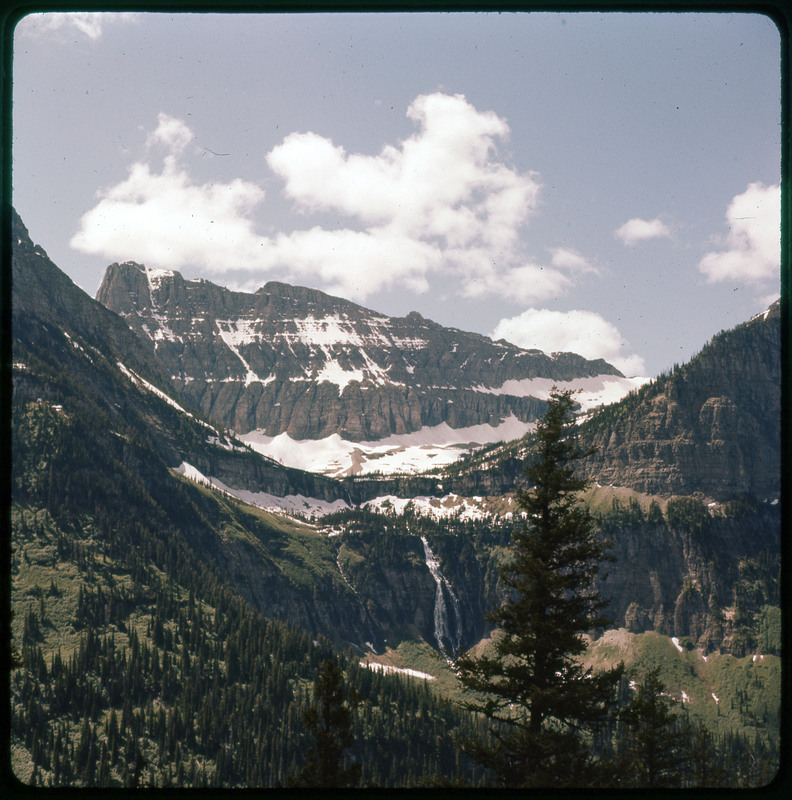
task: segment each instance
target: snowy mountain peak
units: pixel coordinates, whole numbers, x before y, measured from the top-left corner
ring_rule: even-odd
[[[344,442],[370,445],[393,436],[406,436],[443,426],[460,432],[457,444],[471,445],[462,431],[478,427],[477,443],[502,439],[508,419],[516,421],[522,435],[543,411],[545,398],[553,384],[586,388],[600,402],[617,399],[636,386],[605,361],[589,361],[573,353],[547,354],[437,324],[413,311],[405,317],[391,317],[316,290],[271,281],[255,293],[234,292],[205,281],[185,281],[179,273],[127,263],[110,265],[96,299],[123,316],[140,337],[148,341],[187,403],[224,425],[263,443],[285,435],[292,442],[338,437]],[[385,454],[372,452],[356,458],[353,447],[348,452],[350,463],[333,469],[357,471],[369,457],[385,459]],[[434,463],[446,463],[448,454]]]

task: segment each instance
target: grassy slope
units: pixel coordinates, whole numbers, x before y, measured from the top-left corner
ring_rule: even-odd
[[[761,655],[739,658],[726,654],[712,653],[705,658],[700,650],[683,648],[681,653],[671,639],[654,632],[634,634],[622,629],[608,631],[596,641],[591,641],[583,661],[595,670],[605,669],[623,662],[631,673],[637,674],[658,667],[667,692],[682,705],[693,721],[703,725],[715,735],[741,731],[750,736],[757,733],[773,737],[778,735],[781,692],[781,659],[772,655]],[[463,694],[450,666],[427,643],[402,643],[397,649],[388,651],[384,656],[370,656],[368,660],[403,668],[416,669],[437,677],[431,686],[441,694],[457,701]],[[492,642],[488,639],[481,642],[475,649],[480,652]]]

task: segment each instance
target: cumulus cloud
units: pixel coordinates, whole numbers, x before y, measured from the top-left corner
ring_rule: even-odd
[[[750,183],[744,193],[734,196],[725,214],[730,231],[721,243],[721,249],[707,253],[699,263],[699,269],[712,282],[722,281],[757,282],[767,285],[771,281],[778,281],[780,269],[780,246],[781,204],[779,184],[767,186],[760,182]]]
[[[80,230],[71,238],[70,245],[83,252],[119,259],[136,259],[151,265],[173,268],[194,264],[221,271],[257,263],[266,267],[266,239],[257,235],[249,215],[265,196],[263,190],[255,184],[238,179],[225,183],[196,184],[178,159],[193,138],[189,128],[176,119],[160,113],[158,127],[147,137],[147,148],[163,145],[166,150],[161,170],[157,171],[148,163],[136,162],[130,167],[127,179],[108,189],[99,191],[99,203],[82,217]]]
[[[327,230],[315,227],[309,230],[279,235],[267,243],[265,256],[270,265],[285,264],[293,275],[315,279],[320,278],[328,292],[348,297],[364,298],[373,292],[399,285],[419,294],[429,290],[426,275],[440,258],[437,251],[428,244],[393,233],[349,230]]]
[[[556,267],[569,270],[575,272],[591,272],[598,273],[598,271],[585,257],[575,250],[559,247],[548,249],[551,254],[551,263]]]
[[[484,272],[473,277],[471,273],[461,287],[461,294],[466,297],[477,298],[495,296],[516,301],[525,302],[547,299],[565,291],[572,286],[572,281],[564,274],[556,270],[532,263],[519,266]]]
[[[173,160],[182,154],[188,145],[194,138],[193,132],[184,122],[165,113],[161,112],[158,116],[158,127],[148,135],[146,141],[146,147],[150,149],[158,145],[164,146],[169,154],[165,158]]]
[[[99,40],[108,24],[126,23],[136,21],[136,14],[128,12],[47,12],[29,14],[20,21],[16,30],[24,36],[33,37],[40,37],[60,38],[65,41],[76,33],[83,35],[92,41]]]
[[[658,216],[652,220],[644,220],[640,218],[633,218],[629,220],[617,229],[613,234],[618,238],[627,246],[631,246],[640,242],[656,238],[670,237],[671,233],[668,227],[664,224]]]
[[[461,95],[433,94],[419,96],[407,109],[407,116],[415,123],[418,131],[397,145],[386,145],[377,155],[349,154],[341,147],[315,133],[292,133],[266,156],[270,168],[283,180],[285,193],[303,213],[330,211],[340,213],[365,229],[366,235],[397,248],[384,263],[370,263],[378,272],[381,285],[400,281],[403,274],[419,285],[430,272],[445,271],[458,279],[463,293],[471,295],[501,293],[502,282],[532,269],[519,251],[519,232],[537,206],[540,184],[535,173],[521,173],[507,166],[499,156],[496,143],[508,139],[508,124],[492,112],[479,112]],[[403,267],[397,264],[403,253],[406,263]]]
[[[417,128],[411,136],[374,154],[347,153],[344,148],[313,132],[291,133],[265,156],[268,166],[282,182],[282,191],[302,219],[330,212],[340,220],[339,228],[327,229],[316,225],[275,235],[261,235],[255,230],[254,213],[264,198],[263,188],[248,181],[198,183],[189,175],[189,159],[198,155],[193,132],[183,121],[162,113],[145,142],[145,155],[131,166],[126,180],[100,192],[97,205],[82,217],[80,231],[71,239],[74,248],[120,260],[134,259],[169,268],[198,267],[211,274],[238,270],[249,274],[248,286],[261,286],[263,272],[276,269],[289,280],[321,281],[326,290],[361,300],[376,292],[398,286],[417,293],[428,291],[432,276],[440,276],[465,297],[497,297],[529,303],[545,300],[569,289],[577,274],[594,270],[582,255],[568,248],[550,249],[549,264],[538,263],[525,252],[523,229],[538,206],[541,186],[537,175],[510,167],[497,148],[510,136],[507,122],[490,111],[480,113],[462,96],[437,93],[417,97],[406,112]]]
[[[645,374],[644,360],[639,356],[629,353],[629,344],[614,325],[596,313],[582,310],[573,310],[566,312],[530,308],[518,316],[502,319],[491,335],[493,339],[504,339],[526,349],[538,349],[548,353],[559,352],[573,352],[590,359],[602,358],[629,377]]]

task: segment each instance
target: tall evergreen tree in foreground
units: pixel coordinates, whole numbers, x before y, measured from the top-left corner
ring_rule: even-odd
[[[305,724],[314,737],[314,746],[307,751],[306,762],[298,776],[289,780],[286,784],[293,787],[339,788],[356,786],[360,779],[362,765],[357,763],[347,767],[343,767],[344,751],[353,744],[352,729],[352,714],[358,703],[358,695],[355,689],[345,692],[341,670],[331,659],[323,664],[314,684],[314,704],[304,712]]]
[[[473,741],[462,742],[462,749],[494,772],[499,785],[511,787],[550,786],[590,786],[607,780],[591,751],[589,734],[609,718],[616,687],[623,670],[621,666],[595,675],[577,660],[586,647],[582,634],[609,624],[603,613],[606,604],[594,588],[594,579],[605,556],[605,544],[596,533],[594,521],[577,496],[586,483],[575,475],[575,464],[583,454],[576,441],[572,392],[553,389],[546,414],[537,424],[533,455],[525,469],[528,488],[518,493],[518,504],[527,517],[524,527],[513,532],[510,561],[499,572],[507,594],[505,602],[487,616],[497,626],[492,655],[460,657],[457,664],[462,684],[479,698],[464,705],[489,717],[495,744]]]

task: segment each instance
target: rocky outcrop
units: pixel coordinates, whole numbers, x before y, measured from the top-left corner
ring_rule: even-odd
[[[752,620],[765,604],[779,605],[780,520],[777,506],[763,506],[743,515],[711,517],[704,525],[686,529],[684,525],[665,523],[624,526],[608,534],[614,544],[611,551],[614,560],[603,568],[599,586],[602,595],[610,601],[607,612],[617,625],[633,632],[653,630],[668,636],[687,637],[705,650],[724,649],[742,656],[750,646],[751,635],[740,630],[740,621],[734,617],[734,608],[741,607],[744,616]]]
[[[240,433],[258,430],[271,436],[286,432],[294,439],[315,439],[337,434],[348,441],[371,441],[444,423],[453,428],[498,423],[510,415],[532,422],[544,410],[544,402],[531,393],[530,380],[541,378],[559,382],[601,375],[620,376],[620,372],[602,360],[590,361],[569,352],[550,355],[437,324],[414,312],[400,318],[385,316],[316,290],[270,282],[254,294],[230,291],[203,280],[187,281],[177,272],[153,269],[130,262],[109,265],[96,299],[123,317],[153,351],[184,399],[214,420]]]
[[[731,330],[719,334],[694,359],[597,414],[581,427],[581,440],[596,451],[585,463],[586,474],[593,480],[605,484],[628,486],[644,492],[668,495],[701,493],[717,499],[748,493],[767,500],[780,497],[781,333],[780,305],[778,301],[763,314]]]

